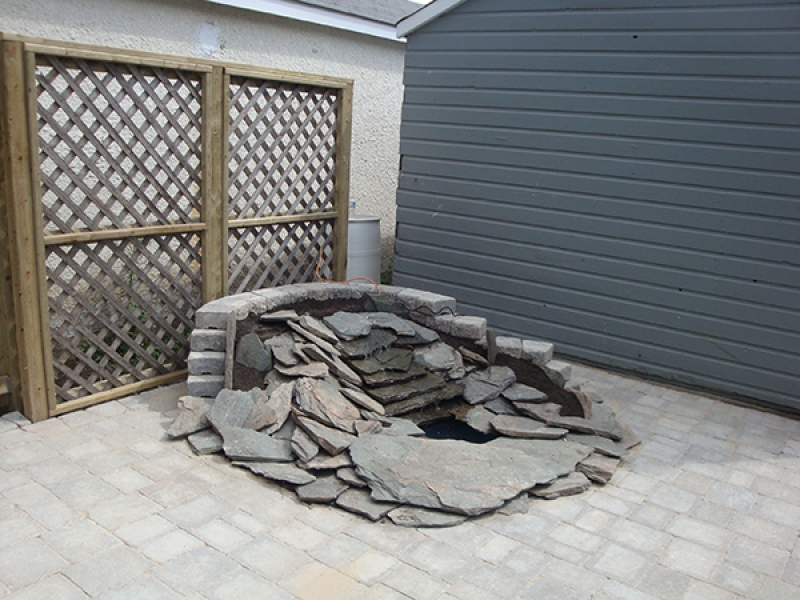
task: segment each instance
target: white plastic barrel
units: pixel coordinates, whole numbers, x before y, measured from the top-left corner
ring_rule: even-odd
[[[380,279],[380,257],[381,251],[380,216],[349,215],[347,279],[358,277],[368,277],[378,284]]]

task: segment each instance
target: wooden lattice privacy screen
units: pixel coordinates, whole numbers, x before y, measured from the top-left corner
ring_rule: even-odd
[[[0,356],[0,370],[16,356],[19,368],[8,367],[14,381],[18,376],[25,413],[35,419],[58,414],[183,377],[194,313],[203,302],[225,295],[276,285],[313,280],[318,266],[325,278],[341,278],[345,271],[351,82],[197,61],[176,61],[144,54],[113,54],[85,47],[63,47],[6,38],[3,42],[3,164],[8,230],[0,229],[0,277],[7,270],[15,288],[0,295],[0,311],[13,304],[13,332],[0,331],[0,343],[14,351]]]

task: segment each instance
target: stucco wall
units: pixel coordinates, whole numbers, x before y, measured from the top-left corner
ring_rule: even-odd
[[[187,56],[203,56],[221,60],[272,68],[354,79],[354,95],[351,167],[351,199],[356,201],[358,213],[380,215],[382,232],[382,270],[391,259],[394,242],[396,189],[399,157],[399,140],[404,44],[227,7],[199,0],[0,0],[0,31],[61,40]]]

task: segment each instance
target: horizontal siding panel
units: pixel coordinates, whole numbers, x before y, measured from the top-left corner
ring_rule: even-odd
[[[415,55],[423,53],[456,52],[493,52],[506,50],[510,52],[617,52],[685,53],[690,54],[706,53],[737,54],[743,57],[742,48],[748,48],[748,55],[775,55],[796,53],[800,44],[794,31],[774,29],[765,37],[763,31],[742,30],[728,31],[722,30],[672,31],[638,27],[622,31],[582,31],[577,34],[573,31],[552,32],[541,29],[535,29],[517,34],[476,31],[464,36],[461,32],[434,34],[421,33],[413,36],[408,43],[409,57],[416,61]]]
[[[532,188],[534,192],[539,189],[616,198],[637,199],[647,201],[658,198],[662,202],[674,201],[679,205],[685,202],[690,205],[710,207],[716,210],[764,217],[797,219],[798,202],[793,198],[763,194],[755,197],[735,190],[692,187],[679,182],[654,182],[572,172],[568,177],[560,172],[539,171],[533,172],[529,169],[482,165],[480,162],[470,163],[419,158],[403,155],[403,175],[414,179],[421,176],[446,177],[450,175],[453,179]]]
[[[582,236],[571,244],[576,249],[564,248],[570,245],[568,232],[532,231],[527,239],[493,235],[500,225],[486,224],[482,237],[474,232],[478,227],[458,229],[459,219],[453,219],[453,228],[441,228],[415,224],[415,217],[404,209],[402,244],[416,245],[428,252],[446,252],[451,249],[465,256],[479,247],[484,256],[518,261],[521,272],[516,275],[553,285],[563,276],[570,278],[568,287],[580,289],[584,276],[603,278],[609,287],[617,282],[640,283],[648,288],[647,293],[641,292],[637,297],[649,296],[649,302],[674,309],[678,315],[691,312],[717,320],[722,314],[728,320],[781,332],[800,334],[800,323],[786,306],[777,303],[781,300],[798,303],[791,290],[762,283],[754,283],[726,277],[709,277],[701,272],[635,260],[629,257],[601,254],[602,244],[593,255],[583,251],[587,246],[594,247],[593,241]],[[430,241],[434,237],[442,248],[432,248]],[[800,354],[800,348],[786,348]]]
[[[791,3],[752,2],[738,7],[725,3],[723,11],[716,7],[690,5],[678,6],[672,5],[660,7],[640,2],[638,6],[620,7],[618,1],[608,8],[597,2],[586,2],[582,7],[571,1],[569,10],[563,10],[563,4],[543,5],[538,2],[534,5],[528,0],[518,0],[501,4],[490,2],[471,2],[472,6],[462,6],[450,13],[447,18],[434,21],[420,34],[445,38],[446,33],[482,32],[496,36],[508,32],[534,33],[538,30],[577,32],[612,30],[691,31],[787,29],[800,20],[800,8]]]
[[[661,199],[657,197],[646,200],[631,200],[623,198],[555,191],[537,188],[533,195],[528,187],[480,181],[428,176],[421,177],[404,172],[401,183],[404,192],[400,199],[401,205],[422,208],[431,207],[433,196],[444,197],[435,202],[438,209],[444,202],[459,203],[459,199],[489,203],[501,213],[507,206],[512,210],[521,207],[530,211],[545,211],[559,215],[574,213],[637,222],[654,223],[701,231],[718,232],[788,243],[787,255],[798,257],[793,263],[800,261],[800,221],[789,218],[789,214],[783,217],[754,216],[720,211],[681,195],[681,202]],[[525,221],[537,226],[540,218],[538,213]],[[785,206],[791,210],[795,206],[789,201]]]
[[[566,170],[587,175],[600,175],[610,178],[623,178],[644,179],[655,182],[667,182],[680,181],[683,186],[712,187],[742,192],[767,193],[792,197],[800,185],[800,174],[757,171],[743,172],[739,169],[724,169],[716,167],[639,160],[583,154],[490,146],[483,144],[456,144],[442,143],[435,140],[420,141],[405,139],[402,146],[404,153],[421,158],[457,161],[467,159],[468,163],[477,160],[483,164],[514,168],[561,172]]]
[[[793,81],[770,80],[766,82],[732,81],[728,79],[720,79],[713,82],[696,78],[655,77],[590,73],[565,73],[518,71],[511,72],[491,71],[475,71],[466,69],[405,69],[404,85],[448,88],[526,90],[534,90],[538,93],[552,92],[562,94],[594,95],[654,98],[679,108],[683,101],[685,111],[687,99],[700,108],[714,103],[732,116],[724,118],[734,121],[739,120],[735,115],[745,110],[776,110],[781,115],[797,110],[797,100],[800,96],[800,83]],[[800,121],[795,114],[794,119],[785,122],[797,125]]]
[[[783,83],[789,90],[796,89],[797,83],[793,81],[782,81],[800,76],[796,62],[791,55],[758,56],[735,54],[690,55],[685,51],[668,55],[653,53],[632,52],[628,53],[586,52],[555,53],[551,51],[523,52],[472,50],[450,51],[421,54],[410,53],[405,62],[406,69],[448,71],[456,61],[470,66],[470,71],[514,72],[527,72],[539,74],[558,72],[559,76],[584,76],[594,73],[623,79],[626,84],[634,75],[668,83],[679,81],[705,87],[710,77],[718,84],[722,78],[738,81],[739,85],[770,86]],[[788,96],[788,100],[797,100],[797,96]],[[608,70],[613,64],[613,71]]]
[[[784,173],[797,179],[796,169],[800,161],[800,152],[792,153],[734,147],[718,147],[696,144],[683,144],[672,141],[661,142],[636,138],[613,136],[595,136],[584,133],[571,134],[549,131],[534,131],[511,127],[507,120],[502,127],[478,126],[473,123],[459,126],[408,121],[404,126],[404,150],[410,142],[427,143],[432,140],[453,145],[483,146],[489,148],[497,147],[548,152],[558,152],[624,159],[634,161],[649,161],[689,165],[694,168],[718,167],[743,173]]]
[[[406,89],[406,99],[403,109],[403,128],[407,122],[427,123],[438,122],[450,124],[497,124],[503,128],[517,122],[520,129],[548,128],[554,130],[594,133],[612,133],[669,140],[692,141],[792,150],[800,150],[800,126],[790,128],[784,124],[764,123],[769,117],[768,111],[754,111],[746,121],[734,123],[729,121],[703,120],[690,111],[683,115],[668,110],[653,99],[628,99],[615,100],[603,98],[565,97],[554,94],[541,94],[534,91],[468,90],[421,88]]]
[[[529,269],[523,276],[553,282],[560,277],[559,273],[539,269],[557,265],[559,252],[576,252],[586,257],[581,263],[582,273],[571,273],[572,287],[581,286],[580,276],[597,273],[589,267],[599,261],[617,261],[620,280],[629,279],[637,270],[628,263],[639,265],[639,269],[673,269],[676,282],[672,290],[660,289],[654,302],[667,302],[677,310],[729,315],[731,319],[777,329],[800,332],[800,320],[792,319],[793,310],[800,310],[800,301],[794,291],[780,284],[739,279],[742,265],[729,259],[725,261],[728,273],[711,275],[707,269],[703,270],[704,263],[716,258],[698,256],[696,262],[688,265],[685,251],[653,247],[641,242],[626,241],[622,243],[594,237],[584,232],[576,233],[577,228],[554,231],[521,223],[500,223],[487,221],[479,216],[467,217],[443,213],[432,220],[419,211],[405,207],[398,209],[398,215],[403,217],[402,225],[411,229],[402,232],[419,243],[420,231],[413,233],[415,227],[429,232],[429,237],[446,239],[445,234],[450,232],[463,237],[476,248],[491,247],[485,238],[495,236],[500,240],[496,252],[507,251],[506,258],[527,259]],[[520,247],[534,242],[539,248],[525,257],[521,253]],[[718,296],[734,289],[737,293],[734,300],[726,300]],[[746,288],[747,301],[740,296],[740,287]],[[694,276],[704,275],[703,283]],[[663,288],[668,279],[661,283]]]

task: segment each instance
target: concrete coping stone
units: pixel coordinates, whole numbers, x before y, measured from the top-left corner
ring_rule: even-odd
[[[225,357],[222,381],[229,386],[232,382],[233,363],[232,358],[236,321],[245,319],[250,315],[285,309],[310,300],[319,302],[357,299],[378,291],[374,285],[364,282],[326,284],[322,281],[269,288],[229,296],[212,301],[200,308],[196,314],[196,329],[192,332],[190,342],[197,365],[189,380],[203,397],[208,394],[221,383],[215,376],[212,380],[205,372],[211,358],[204,352],[221,352]],[[485,345],[487,320],[483,317],[456,314],[456,298],[422,290],[395,286],[380,286],[380,294],[400,302],[409,309],[411,319],[436,331]],[[552,361],[553,345],[546,342],[526,340],[510,336],[499,336],[497,340],[499,353],[530,360],[539,365],[547,365],[559,383],[568,381],[570,374],[563,364]],[[213,357],[214,373],[218,373],[220,354]],[[220,338],[224,331],[225,338],[224,351]]]

